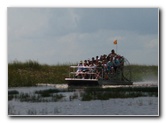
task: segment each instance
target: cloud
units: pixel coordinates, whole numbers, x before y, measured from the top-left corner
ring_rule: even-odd
[[[81,31],[86,32],[94,31],[100,29],[120,30],[133,31],[135,31],[142,34],[155,33],[157,33],[158,29],[158,13],[157,9],[153,8],[154,9],[138,8],[95,8],[88,8],[86,9],[75,9],[75,11],[80,17],[79,26],[81,27]]]
[[[113,42],[116,38],[118,41],[118,53],[128,58],[131,63],[144,64],[158,64],[157,57],[158,59],[158,18],[157,9],[126,9],[94,8],[28,8],[8,8],[8,60],[11,61],[17,59],[23,61],[31,59],[33,60],[37,60],[41,63],[51,64],[72,62],[75,63],[81,60],[87,59],[93,57],[97,55],[109,54],[112,49],[116,49],[116,45],[113,45]]]
[[[13,36],[10,37],[14,38],[13,37],[17,38],[21,36],[23,38],[29,37],[42,35],[42,33],[45,29],[47,27],[48,21],[48,17],[46,13],[46,16],[43,16],[46,12],[43,13],[42,9],[27,8],[23,9],[19,8],[21,9],[10,8],[9,10],[8,8],[8,33]]]

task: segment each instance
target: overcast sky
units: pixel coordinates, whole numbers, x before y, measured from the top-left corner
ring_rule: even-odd
[[[32,60],[38,61],[40,63],[53,65],[59,63],[61,64],[66,63],[76,63],[82,60],[105,54],[109,54],[113,48],[118,54],[125,56],[129,61],[132,64],[158,65],[158,47],[159,43],[158,38],[158,8],[8,8],[8,62],[11,62],[15,60],[21,61]],[[116,45],[113,44],[114,39],[118,41],[117,48],[117,52],[116,49]]]

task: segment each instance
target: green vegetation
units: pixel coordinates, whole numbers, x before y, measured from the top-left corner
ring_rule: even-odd
[[[131,72],[132,74],[131,73],[132,79],[132,81],[137,81],[152,80],[157,80],[158,78],[158,66],[153,66],[155,65],[150,66],[144,65],[130,65]]]
[[[21,102],[55,102],[59,101],[65,97],[63,94],[59,93],[60,92],[72,92],[74,93],[71,97],[73,98],[71,99],[74,99],[78,97],[75,93],[74,92],[76,90],[70,89],[44,89],[46,90],[42,90],[34,91],[33,93],[29,93],[25,92],[27,93],[22,92],[20,93],[16,90],[12,90],[8,91],[8,101],[14,100],[12,99],[19,100]]]
[[[85,89],[83,94],[81,95],[82,97],[82,101],[99,100],[107,100],[111,98],[131,98],[145,96],[153,96],[158,97],[158,87],[148,87],[150,88],[144,87],[121,87],[117,88],[87,88]]]
[[[10,90],[12,91],[8,91],[8,95],[17,94],[18,94],[20,93],[16,90]]]
[[[11,63],[8,64],[8,86],[11,87],[17,87],[30,86],[34,86],[39,83],[56,84],[65,83],[65,77],[68,77],[69,67],[70,65],[74,65],[72,64],[46,65],[42,65],[35,61],[30,60],[26,62],[25,63],[17,61],[15,61]],[[154,66],[138,65],[132,65],[126,67],[130,67],[132,75],[132,81],[142,81],[148,79],[152,80],[158,78],[158,66]]]
[[[24,63],[16,61],[8,64],[8,86],[11,87],[15,87],[30,86],[34,86],[39,83],[51,83],[56,84],[61,83],[65,83],[64,78],[68,76],[68,73],[69,65],[58,65],[52,66],[46,65],[42,65],[35,61],[31,61],[31,60]]]
[[[8,101],[15,99],[15,100],[19,100],[21,102],[56,102],[61,100],[64,96],[61,94],[51,94],[47,93],[39,94],[31,93],[33,94],[25,93],[19,93],[21,94],[14,95],[10,94],[12,95],[8,95]]]
[[[65,89],[67,90],[49,89],[36,91],[33,93],[19,93],[19,92],[14,90],[12,91],[8,91],[8,99],[9,101],[15,99],[15,100],[19,100],[21,102],[48,102],[67,101],[72,101],[76,99],[78,99],[82,101],[99,100],[106,100],[114,98],[127,98],[144,97],[149,96],[147,97],[153,96],[158,97],[158,87],[126,87],[110,88],[92,87],[87,87],[89,88],[85,88],[84,91],[78,91],[71,89],[72,90]],[[68,93],[69,92],[74,92],[68,97],[65,96],[67,95],[58,92],[64,92]]]
[[[17,90],[10,90],[12,91],[8,91],[8,100],[11,100],[16,97],[19,93]]]
[[[43,97],[48,97],[52,95],[53,93],[66,92],[73,92],[75,90],[71,89],[67,89],[69,90],[63,89],[65,90],[53,89],[46,89],[48,90],[43,90],[35,91],[35,94],[39,94]]]

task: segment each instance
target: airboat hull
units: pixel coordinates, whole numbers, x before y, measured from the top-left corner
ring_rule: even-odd
[[[68,84],[70,86],[74,85],[72,86],[98,86],[99,84],[97,79],[84,79],[70,78],[65,78],[65,82],[66,80]]]
[[[66,80],[69,86],[92,86],[107,85],[131,85],[134,83],[127,81],[119,81],[115,80],[117,81],[109,80],[105,80],[91,79],[83,79],[71,78],[67,78],[64,80]]]

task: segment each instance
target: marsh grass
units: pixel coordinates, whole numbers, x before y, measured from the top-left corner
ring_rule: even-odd
[[[48,93],[42,94],[38,94],[32,93],[34,94],[25,93],[21,93],[18,95],[13,97],[13,99],[17,100],[21,102],[34,102],[32,103],[37,102],[56,102],[60,100],[64,97],[62,94],[52,94]]]
[[[89,88],[85,89],[81,96],[82,96],[82,101],[99,100],[107,100],[111,98],[132,98],[146,96],[153,96],[157,97],[158,95],[158,87],[133,87],[135,88],[131,87],[121,87],[117,88]]]
[[[152,65],[149,66],[145,65],[130,65],[130,69],[132,73],[132,81],[142,81],[146,80],[144,81],[149,80],[157,80],[158,78],[158,66]]]
[[[18,94],[20,93],[16,90],[10,90],[9,92],[8,90],[8,95],[17,94]]]
[[[8,100],[11,100],[16,97],[19,93],[17,90],[11,90],[9,91],[8,92]]]
[[[53,102],[62,101],[66,101],[65,95],[58,92],[64,92],[68,93],[69,92],[73,92],[69,97],[68,101],[71,101],[77,99],[82,101],[99,100],[107,100],[113,98],[126,98],[145,97],[152,97],[150,96],[158,97],[158,87],[126,87],[110,88],[92,87],[84,88],[84,91],[78,92],[71,90],[65,90],[49,89],[36,91],[32,93],[19,93],[12,91],[14,92],[9,91],[8,93],[10,93],[8,96],[9,101],[13,99],[17,100],[21,102]]]
[[[56,93],[61,92],[57,89],[49,89],[47,90],[43,90],[35,91],[35,94],[39,94],[43,97],[49,97],[54,93]]]
[[[8,64],[8,86],[11,87],[17,87],[30,86],[34,86],[38,84],[39,83],[54,84],[65,83],[65,77],[69,76],[68,75],[68,73],[69,65],[59,65],[53,66],[45,65],[41,65],[37,62],[35,61],[31,61],[31,60],[24,63],[16,61],[13,62]]]
[[[80,99],[79,95],[77,94],[79,93],[74,93],[74,94],[69,96],[69,100],[72,101],[76,99]]]
[[[19,93],[19,92],[14,90],[12,91],[8,91],[9,95],[8,93],[8,99],[9,101],[14,99],[19,101],[22,102],[56,102],[62,99],[64,98],[62,97],[66,97],[62,94],[57,94],[60,92],[73,92],[73,88],[71,91],[70,89],[66,90],[51,89],[48,89],[44,90],[35,91],[32,93],[22,93],[24,92]]]
[[[48,65],[44,64],[42,65],[35,61],[30,60],[23,63],[24,62],[15,61],[11,63],[8,64],[8,87],[16,87],[31,86],[35,86],[39,83],[48,84],[62,84],[66,83],[65,81],[65,77],[68,77],[69,67],[70,65],[74,65],[70,63],[66,64]],[[154,66],[138,65],[132,65],[128,66],[125,67],[129,67],[131,71],[131,77],[132,81],[136,81],[151,80],[156,79],[157,81],[158,75],[158,66]]]

